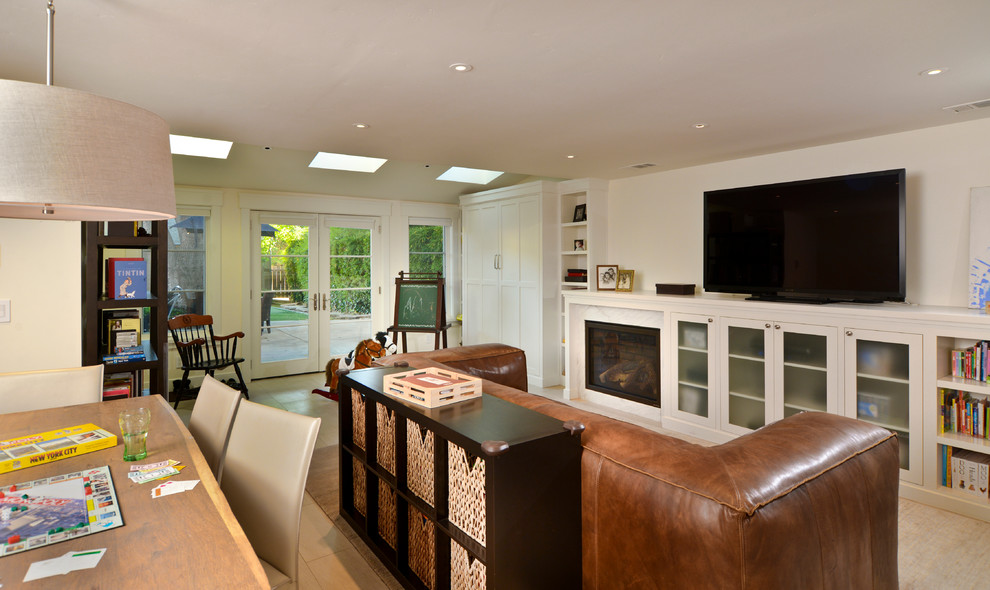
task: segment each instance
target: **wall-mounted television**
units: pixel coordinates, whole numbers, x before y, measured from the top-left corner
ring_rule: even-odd
[[[755,299],[788,300],[807,302],[860,301],[865,302],[904,301],[906,288],[905,236],[906,226],[905,169],[890,170],[765,185],[709,191],[704,192],[704,287],[706,291],[749,294]]]

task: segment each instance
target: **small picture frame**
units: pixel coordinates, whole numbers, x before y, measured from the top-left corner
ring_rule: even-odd
[[[587,220],[586,211],[586,204],[580,204],[575,207],[573,218],[573,222],[582,222]]]
[[[633,290],[635,270],[618,270],[618,276],[615,290],[621,292],[630,292]]]
[[[600,291],[615,291],[618,277],[618,265],[597,265],[597,289]]]
[[[577,239],[573,241],[574,247],[574,251],[586,251],[585,239]]]

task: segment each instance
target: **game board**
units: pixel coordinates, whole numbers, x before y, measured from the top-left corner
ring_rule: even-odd
[[[0,557],[118,527],[123,525],[112,479],[108,466],[95,468],[7,486],[0,487]]]

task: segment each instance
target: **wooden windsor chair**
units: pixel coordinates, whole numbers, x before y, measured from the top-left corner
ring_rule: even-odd
[[[200,388],[193,388],[188,377],[191,371],[202,371],[207,375],[215,377],[215,372],[233,367],[238,383],[228,380],[230,386],[241,391],[248,400],[248,391],[239,366],[245,359],[236,356],[238,339],[246,336],[242,331],[223,336],[214,336],[213,319],[211,315],[184,314],[168,320],[168,327],[179,356],[183,373],[182,378],[173,382],[174,408],[185,397],[195,397]]]

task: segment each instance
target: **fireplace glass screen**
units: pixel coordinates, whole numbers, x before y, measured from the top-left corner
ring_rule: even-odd
[[[660,360],[660,329],[590,321],[585,321],[586,362],[586,388],[657,407],[660,407],[659,386]]]

